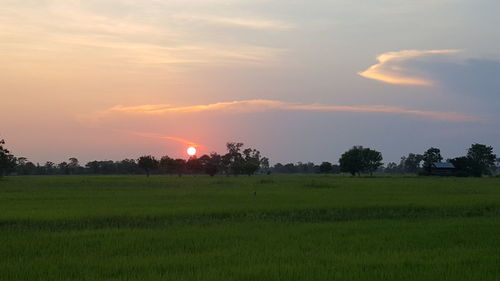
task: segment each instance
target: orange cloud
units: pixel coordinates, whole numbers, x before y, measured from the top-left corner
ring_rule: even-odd
[[[184,106],[176,107],[165,104],[151,105],[129,106],[129,107],[119,105],[111,108],[105,112],[109,113],[118,113],[159,115],[169,113],[191,113],[211,111],[229,113],[247,113],[263,111],[274,109],[279,109],[283,107],[284,103],[278,101],[264,100],[245,100],[241,101],[223,102],[203,105]]]
[[[97,114],[101,117],[108,115],[124,114],[133,115],[151,115],[184,114],[194,113],[211,112],[226,114],[234,114],[251,113],[275,110],[292,111],[311,111],[334,112],[348,112],[374,114],[382,114],[403,115],[419,117],[436,120],[454,122],[464,122],[479,121],[476,117],[460,113],[423,110],[415,110],[392,106],[371,105],[363,106],[322,105],[320,104],[302,104],[271,100],[245,100],[241,101],[222,102],[210,104],[176,107],[164,104],[152,105],[128,106],[116,106]]]
[[[426,78],[418,77],[418,74],[413,73],[408,69],[405,68],[404,63],[409,60],[428,55],[443,54],[454,54],[460,52],[457,50],[446,49],[444,50],[406,50],[394,52],[389,52],[382,54],[377,57],[378,63],[361,72],[357,73],[361,76],[370,79],[392,84],[406,85],[427,86],[432,86],[433,82]]]

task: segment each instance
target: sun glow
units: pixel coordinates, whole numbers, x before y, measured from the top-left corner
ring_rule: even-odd
[[[187,153],[189,156],[193,156],[196,155],[197,150],[196,149],[195,147],[191,146],[187,148]]]

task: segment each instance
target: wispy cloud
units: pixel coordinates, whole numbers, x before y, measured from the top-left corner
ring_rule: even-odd
[[[0,8],[0,34],[4,38],[0,44],[0,51],[5,55],[1,62],[11,68],[23,67],[28,64],[31,69],[41,66],[39,62],[50,62],[48,68],[58,65],[67,68],[84,64],[90,66],[114,66],[118,69],[136,69],[144,66],[148,67],[155,66],[177,71],[179,65],[191,67],[201,66],[242,65],[274,65],[285,50],[277,48],[244,42],[221,42],[217,40],[198,40],[201,27],[188,21],[180,22],[165,6],[161,17],[156,14],[150,18],[129,13],[125,16],[119,16],[107,10],[89,9],[93,5],[78,1],[49,0],[40,5],[8,3]],[[272,20],[235,17],[192,16],[192,20],[207,21],[258,29],[273,28],[286,28],[287,24]],[[128,10],[122,5],[134,5],[133,1],[123,1],[119,0],[117,10]],[[152,11],[141,11],[146,14]],[[73,64],[66,64],[69,60]]]
[[[278,30],[291,29],[295,27],[293,24],[281,21],[253,18],[232,17],[214,16],[207,15],[185,14],[174,15],[175,18],[186,21],[197,22],[209,23],[214,24],[231,26],[238,27],[253,29]]]
[[[196,142],[179,137],[173,136],[163,135],[161,134],[147,133],[132,131],[122,131],[124,132],[133,135],[142,137],[158,139],[162,139],[175,142],[189,146],[202,147],[202,145]]]
[[[435,120],[454,122],[470,122],[480,120],[476,117],[460,113],[423,110],[408,109],[400,107],[377,105],[357,106],[334,105],[308,104],[290,103],[281,101],[269,100],[244,100],[240,101],[222,102],[202,105],[182,106],[172,106],[163,104],[151,105],[127,106],[116,106],[97,114],[99,119],[108,115],[124,114],[131,115],[142,115],[157,116],[173,114],[185,114],[194,113],[213,112],[221,114],[236,114],[255,113],[274,110],[289,111],[333,112],[343,112],[373,114],[379,114],[402,115],[418,117]]]
[[[120,63],[127,63],[151,66],[153,65],[160,66],[176,65],[193,66],[205,65],[209,64],[213,66],[225,65],[262,64],[271,64],[277,60],[274,60],[286,51],[284,50],[248,45],[233,45],[229,46],[206,43],[204,44],[178,45],[170,46],[161,44],[137,42],[118,42],[105,37],[91,36],[78,36],[62,36],[54,38],[54,41],[80,49],[91,48],[96,51],[109,52],[109,60],[114,58]]]
[[[420,76],[419,73],[412,69],[405,67],[405,62],[422,57],[433,55],[444,55],[455,54],[459,52],[459,50],[446,49],[444,50],[405,50],[394,52],[389,52],[382,54],[377,57],[378,63],[359,73],[358,74],[366,78],[392,84],[426,86],[431,86],[435,83],[428,78]]]

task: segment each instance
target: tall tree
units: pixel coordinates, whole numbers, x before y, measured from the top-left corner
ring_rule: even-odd
[[[423,154],[422,159],[424,162],[423,167],[426,173],[430,174],[431,172],[432,164],[438,162],[442,162],[443,158],[440,153],[440,149],[432,147],[431,147]]]
[[[243,162],[244,160],[243,167],[243,172],[248,175],[252,175],[259,170],[261,162],[261,156],[259,151],[255,149],[248,148],[244,150],[243,151]]]
[[[72,174],[77,174],[80,168],[79,160],[77,158],[73,157],[72,157],[68,159],[69,161],[68,165],[69,171]]]
[[[367,148],[364,148],[362,152],[363,158],[363,170],[370,173],[371,176],[377,169],[383,165],[382,161],[383,159],[382,154],[378,151]]]
[[[242,146],[243,148],[243,143],[239,143],[231,142],[226,144],[227,150],[228,152],[224,155],[222,160],[226,170],[226,173],[230,173],[234,175],[237,175],[242,173],[244,168],[244,161],[243,156],[241,152]]]
[[[364,148],[361,146],[355,146],[343,154],[339,160],[340,168],[342,172],[348,172],[354,175],[359,174],[362,172],[367,172],[371,174],[379,168],[382,164],[382,154],[379,152],[368,148]]]
[[[347,172],[354,176],[354,175],[359,174],[360,174],[363,169],[363,147],[361,146],[354,146],[349,150],[342,154],[339,160],[340,168],[342,172]]]
[[[4,174],[8,173],[13,170],[16,166],[17,162],[15,157],[10,152],[8,149],[4,148],[5,141],[2,138],[0,141],[0,177],[4,177]]]
[[[158,168],[158,160],[156,160],[154,156],[149,155],[147,156],[142,156],[138,159],[138,163],[139,167],[145,170],[147,176],[148,178],[152,170],[154,170]]]
[[[224,168],[226,174],[231,174],[235,175],[244,174],[251,175],[258,171],[262,163],[265,165],[268,164],[268,159],[261,157],[261,152],[255,149],[251,148],[243,149],[243,143],[230,142],[226,144],[227,149],[227,153],[223,155],[221,161]]]
[[[493,152],[493,148],[491,146],[487,146],[483,144],[472,144],[468,150],[467,157],[470,162],[470,166],[472,175],[479,177],[485,174],[491,174],[495,166],[496,156]]]
[[[265,173],[270,174],[270,167],[269,158],[265,157],[262,157],[260,161],[260,166],[261,172]]]

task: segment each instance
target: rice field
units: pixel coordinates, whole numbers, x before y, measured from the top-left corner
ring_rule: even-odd
[[[248,177],[162,176],[95,176],[11,177],[0,180],[0,280],[293,280],[500,280],[500,178],[373,177],[363,178],[323,175],[273,175]]]

